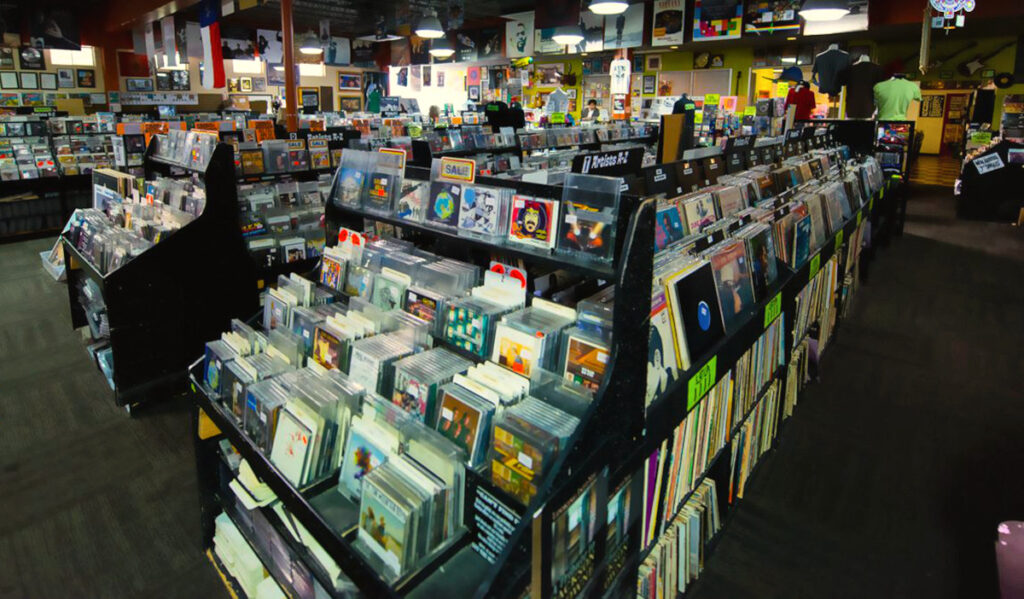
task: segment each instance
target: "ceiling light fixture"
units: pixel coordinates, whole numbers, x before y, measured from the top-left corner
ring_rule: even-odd
[[[414,33],[419,37],[429,39],[436,39],[444,36],[444,30],[438,18],[434,15],[423,17]]]
[[[310,55],[322,53],[323,50],[319,42],[319,38],[312,31],[302,36],[300,43],[299,51],[303,54]]]
[[[848,0],[805,0],[802,7],[799,11],[799,15],[807,21],[817,22],[837,20],[850,13]]]
[[[273,70],[280,72],[282,72],[285,70],[283,65],[277,64],[273,66]]]
[[[562,26],[556,28],[551,39],[560,45],[575,46],[584,40],[584,36],[579,26]]]
[[[454,53],[454,49],[450,41],[445,37],[432,40],[429,52],[433,57],[444,59],[451,57]]]
[[[596,14],[603,15],[611,15],[620,14],[626,11],[628,7],[628,3],[623,0],[591,0],[589,7],[590,11]]]
[[[797,58],[795,57],[782,57],[781,60],[782,63],[793,64],[797,63]]]

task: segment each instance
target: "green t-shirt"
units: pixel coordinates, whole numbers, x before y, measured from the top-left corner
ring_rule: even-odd
[[[874,93],[875,103],[878,109],[877,120],[907,120],[907,110],[913,100],[922,101],[919,85],[906,79],[891,78],[875,85],[873,89]]]

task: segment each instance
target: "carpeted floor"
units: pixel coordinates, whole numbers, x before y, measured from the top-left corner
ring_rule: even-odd
[[[114,405],[110,389],[89,356],[78,334],[71,329],[66,286],[53,281],[42,269],[38,253],[52,245],[51,239],[0,246],[0,515],[0,599],[78,597],[127,599],[160,597],[205,598],[228,597],[200,547],[195,469],[188,415],[185,405],[166,405],[144,410],[134,419]]]
[[[811,386],[786,428],[778,449],[763,463],[692,595],[693,599],[790,599],[995,597],[994,524],[1003,519],[1024,519],[1024,480],[1017,474],[1024,452],[1024,390],[1019,376],[1024,369],[1019,346],[1024,323],[1024,234],[1007,226],[952,220],[952,198],[934,193],[911,200],[905,236],[880,252],[853,311],[824,359],[822,382]],[[38,262],[49,241],[0,245],[0,581],[0,598],[107,597],[226,597],[223,588],[200,549],[194,466],[186,406],[172,404],[144,410],[132,419],[113,405],[110,393],[69,322],[65,287],[50,280]]]
[[[952,220],[952,197],[934,191],[915,195],[909,205],[905,235],[880,252],[852,313],[823,359],[821,383],[811,385],[785,429],[778,448],[761,466],[690,597],[696,599],[990,598],[998,596],[994,552],[995,528],[1000,520],[1024,519],[1024,479],[1018,474],[1024,454],[1024,388],[1020,376],[1024,369],[1020,345],[1024,328],[1024,232],[1006,225]]]

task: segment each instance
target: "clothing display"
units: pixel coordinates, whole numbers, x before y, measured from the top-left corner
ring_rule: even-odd
[[[921,102],[922,98],[918,84],[902,78],[894,77],[877,84],[873,87],[875,103],[878,108],[878,121],[907,120],[907,110],[914,99]]]
[[[872,62],[864,61],[851,65],[845,73],[843,78],[847,89],[846,100],[846,114],[848,118],[870,118],[875,111],[874,86],[885,79],[884,71],[881,66]]]
[[[812,112],[816,105],[814,93],[810,90],[808,86],[801,84],[790,89],[787,95],[786,102],[786,110],[791,105],[796,106],[795,120],[809,120]]]
[[[549,94],[545,107],[546,114],[563,113],[568,111],[569,99],[568,95],[563,89],[559,88]]]
[[[815,57],[812,73],[812,80],[818,87],[820,92],[829,95],[839,95],[842,85],[842,74],[850,65],[850,54],[835,47],[831,47]]]

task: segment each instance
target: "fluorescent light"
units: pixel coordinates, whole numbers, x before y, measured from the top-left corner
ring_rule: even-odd
[[[835,21],[850,13],[848,0],[806,0],[798,14],[807,21]]]
[[[454,54],[454,49],[448,39],[444,37],[432,40],[429,52],[432,56],[443,59],[448,58]]]
[[[796,57],[781,57],[781,62],[789,64],[794,64],[798,61]]]
[[[670,50],[671,49],[675,50],[679,48],[679,46],[677,45],[672,45],[674,46],[670,46]]]
[[[435,16],[431,15],[426,17],[421,20],[415,32],[416,35],[422,38],[433,39],[439,38],[444,36],[444,31],[439,19]]]
[[[273,65],[273,70],[280,72],[282,72],[285,70],[283,65],[279,64],[275,64],[277,65]]]
[[[552,40],[560,45],[574,46],[583,41],[584,37],[581,29],[577,26],[563,26],[556,28],[552,36]]]
[[[626,11],[628,7],[628,3],[623,0],[591,0],[589,7],[590,11],[596,14],[603,15],[611,15],[620,14]]]

